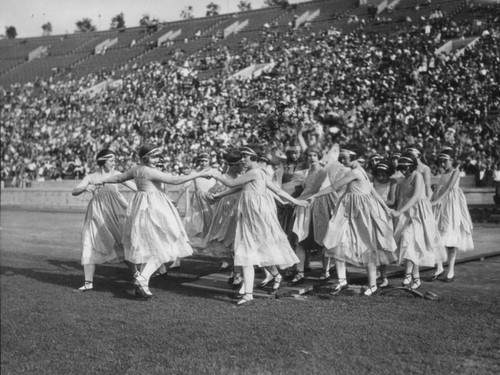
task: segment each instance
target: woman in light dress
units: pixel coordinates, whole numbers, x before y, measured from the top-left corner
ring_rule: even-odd
[[[161,150],[151,145],[145,145],[140,148],[139,154],[141,164],[132,168],[125,173],[111,176],[97,180],[95,184],[121,183],[134,179],[138,189],[129,205],[123,231],[123,241],[125,249],[125,259],[132,263],[142,265],[140,273],[135,277],[136,294],[148,299],[154,296],[149,287],[149,281],[152,274],[164,263],[175,261],[176,259],[192,255],[193,251],[179,215],[172,202],[162,188],[161,183],[178,185],[197,178],[204,177],[209,178],[208,173],[203,172],[195,173],[185,176],[172,176],[160,171],[156,167],[160,157]]]
[[[455,275],[455,264],[457,251],[466,252],[474,249],[472,234],[473,232],[473,227],[465,196],[463,192],[459,187],[459,170],[453,167],[453,159],[450,152],[441,152],[438,156],[438,161],[443,171],[439,180],[431,202],[440,235],[447,250],[448,260],[448,272],[445,279],[446,282],[453,282]],[[442,262],[437,262],[437,268],[435,274],[431,277],[430,281],[437,280],[444,272],[443,266]]]
[[[327,169],[321,166],[322,152],[317,146],[309,146],[304,153],[307,159],[309,167],[302,185],[304,189],[298,199],[306,200],[310,198],[314,195],[316,199],[311,199],[311,203],[307,208],[299,207],[295,207],[293,230],[297,237],[296,253],[300,261],[297,267],[297,273],[291,281],[290,285],[296,285],[304,282],[304,269],[307,257],[309,252],[314,249],[323,249],[323,239],[326,233],[328,227],[328,223],[332,216],[335,208],[336,198],[336,194],[332,191],[326,194],[317,195],[329,182]],[[328,258],[324,257],[323,267],[324,269],[321,281],[327,281],[329,278],[328,263]]]
[[[414,155],[410,152],[405,152],[398,161],[398,167],[405,177],[397,184],[394,236],[398,245],[398,252],[399,262],[405,265],[405,275],[402,286],[408,287],[414,290],[421,286],[419,267],[423,266],[432,267],[437,263],[446,260],[446,255],[429,199],[426,194],[424,179],[417,170],[418,162]]]
[[[388,162],[381,160],[376,165],[373,170],[373,186],[375,190],[381,197],[389,208],[393,208],[395,203],[397,182],[396,179],[390,177],[392,173],[391,167]],[[388,286],[389,282],[387,276],[387,265],[382,265],[379,267],[380,275],[380,280],[377,284],[379,288],[384,288]]]
[[[81,263],[84,268],[85,283],[74,292],[85,292],[93,290],[93,281],[96,265],[97,264],[122,262],[124,258],[124,250],[122,240],[123,224],[125,220],[128,203],[115,185],[100,188],[94,183],[101,178],[121,174],[115,168],[115,153],[107,148],[97,153],[96,160],[98,168],[96,172],[88,175],[73,189],[72,195],[77,196],[89,191],[93,195],[88,205],[82,229],[82,248]],[[135,192],[136,188],[133,183],[126,182],[123,184]],[[135,272],[135,265],[126,262],[134,274]]]
[[[290,267],[299,261],[289,243],[286,235],[281,228],[277,216],[276,204],[270,204],[269,196],[266,190],[269,189],[274,192],[280,197],[296,205],[307,206],[307,202],[296,200],[288,194],[275,186],[269,179],[266,171],[259,166],[259,156],[256,151],[248,147],[244,147],[241,152],[247,171],[240,177],[232,179],[219,175],[214,175],[215,178],[228,187],[233,188],[242,186],[242,190],[238,205],[238,212],[234,246],[235,255],[234,262],[235,266],[241,266],[243,273],[243,296],[236,306],[245,306],[253,303],[253,293],[255,273],[254,266],[265,267],[271,267],[276,266],[282,268]]]
[[[353,146],[340,150],[339,161],[350,170],[347,174],[332,185],[332,189],[336,191],[346,186],[345,192],[339,200],[334,215],[330,221],[328,230],[323,241],[328,255],[334,259],[338,277],[338,282],[331,294],[335,295],[348,288],[346,273],[346,263],[356,266],[366,268],[368,275],[368,285],[363,291],[363,295],[370,296],[377,291],[376,278],[376,270],[378,266],[394,262],[397,258],[390,210],[371,185],[368,175],[356,161],[358,154]]]
[[[233,263],[234,254],[234,242],[236,230],[236,221],[238,210],[238,203],[241,192],[241,188],[236,193],[219,182],[209,191],[211,195],[208,202],[215,203],[213,218],[207,235],[205,248],[202,253],[208,255],[224,260],[221,266],[221,271],[229,267],[229,263]],[[228,166],[227,170],[224,174],[227,178],[234,179],[240,176],[242,170],[241,157],[241,153],[234,151],[230,151],[225,156]],[[240,267],[234,267],[228,281],[236,287],[242,285],[242,272]]]

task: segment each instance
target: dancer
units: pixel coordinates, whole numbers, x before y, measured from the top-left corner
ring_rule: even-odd
[[[184,225],[192,246],[196,252],[202,252],[206,244],[206,237],[212,221],[214,207],[210,205],[207,199],[209,190],[216,184],[215,180],[198,179],[193,181],[192,186],[194,189],[193,193],[189,198],[189,203],[187,207],[184,219]],[[198,166],[196,171],[211,174],[215,174],[217,171],[209,166],[210,156],[206,153],[201,153],[197,159]]]
[[[236,179],[230,179],[224,176],[214,175],[215,178],[230,188],[242,186],[242,191],[238,205],[238,213],[234,245],[235,257],[234,262],[235,266],[241,266],[243,271],[243,296],[236,306],[244,306],[252,303],[255,272],[254,266],[278,266],[282,268],[291,266],[299,261],[289,244],[286,236],[281,228],[278,220],[275,206],[269,204],[266,188],[270,189],[284,199],[296,205],[307,206],[307,202],[297,200],[271,183],[263,169],[259,167],[259,156],[256,151],[248,147],[244,147],[241,152],[248,171]]]
[[[379,161],[373,170],[374,176],[374,180],[372,184],[375,190],[381,197],[389,208],[393,208],[395,203],[397,182],[394,178],[390,177],[392,173],[390,166],[386,161]],[[387,265],[380,265],[379,269],[380,273],[380,279],[377,284],[379,288],[386,288],[389,284],[387,276]]]
[[[447,251],[448,259],[448,271],[445,281],[450,282],[454,281],[457,251],[466,252],[474,249],[472,234],[473,227],[465,196],[463,192],[459,187],[459,170],[453,167],[453,160],[451,153],[443,152],[438,155],[438,162],[443,170],[432,199],[433,210],[437,223],[438,228]],[[444,272],[442,261],[437,263],[436,273],[431,277],[429,281],[436,281]]]
[[[331,294],[335,295],[348,288],[346,276],[346,262],[359,267],[366,267],[368,275],[368,286],[363,290],[363,295],[370,296],[377,291],[376,278],[376,267],[385,264],[390,264],[396,260],[396,244],[394,240],[392,221],[390,217],[391,211],[373,188],[365,171],[355,161],[358,154],[354,145],[340,150],[339,161],[346,167],[351,169],[344,177],[334,183],[332,189],[337,190],[347,185],[346,191],[338,203],[333,217],[329,223],[328,231],[325,236],[324,243],[328,255],[334,258],[338,277],[338,283]]]
[[[230,260],[234,257],[234,238],[235,240],[238,201],[240,196],[240,192],[235,193],[220,182],[210,190],[213,198],[208,201],[214,204],[217,200],[215,207],[212,222],[207,235],[207,241],[204,253],[215,257]],[[237,151],[231,151],[224,156],[228,164],[228,169],[224,175],[230,179],[235,179],[242,173],[241,154]],[[240,267],[234,267],[228,282],[233,284],[236,287],[242,284],[242,272]],[[221,266],[221,270],[226,269],[230,264],[225,260]]]
[[[151,276],[161,265],[192,254],[192,249],[178,213],[175,207],[161,187],[161,183],[174,184],[180,184],[201,177],[210,178],[209,174],[205,172],[194,173],[186,176],[171,176],[156,169],[156,165],[159,160],[160,149],[150,145],[145,145],[140,148],[139,153],[141,164],[122,174],[99,179],[94,184],[120,183],[134,179],[138,189],[129,205],[123,231],[123,241],[125,249],[125,259],[135,264],[143,264],[141,271],[135,278],[136,294],[149,299],[154,296],[149,287],[149,281]]]
[[[115,153],[109,149],[103,149],[95,156],[98,168],[96,172],[88,175],[73,189],[72,196],[78,196],[85,192],[91,192],[93,196],[88,205],[86,214],[82,229],[82,250],[81,263],[84,269],[85,282],[83,286],[73,291],[84,292],[93,290],[93,281],[96,264],[120,262],[124,261],[124,252],[122,240],[122,234],[128,203],[118,190],[117,186],[111,186],[99,189],[95,183],[100,178],[121,174],[115,169]],[[132,183],[124,182],[125,186],[135,191],[137,187]],[[127,263],[133,274],[136,272],[135,265],[128,262]]]
[[[417,161],[418,165],[416,170],[422,175],[424,181],[425,193],[428,199],[431,199],[433,193],[431,183],[431,170],[429,166],[425,164],[421,161],[422,156],[421,152],[417,146],[412,146],[407,149],[405,153],[410,153],[414,156]]]
[[[322,249],[323,245],[323,239],[327,229],[327,224],[333,213],[335,205],[335,196],[331,194],[322,195],[321,201],[315,200],[313,204],[305,208],[297,207],[295,209],[293,232],[297,235],[296,253],[300,261],[297,266],[297,273],[289,284],[294,285],[304,282],[304,269],[308,253],[315,248]],[[316,146],[309,146],[305,152],[309,167],[304,181],[302,185],[304,189],[298,199],[306,200],[320,191],[324,183],[328,182],[327,175],[327,171],[321,167],[320,162],[322,155],[321,150]],[[328,278],[327,269],[322,276],[324,280]]]
[[[426,195],[424,180],[421,174],[417,170],[418,162],[413,153],[409,152],[403,154],[398,163],[398,167],[404,175],[404,179],[398,183],[396,204],[394,236],[398,245],[399,262],[405,265],[405,275],[402,286],[408,287],[414,290],[421,286],[419,267],[424,266],[432,267],[436,264],[445,260],[446,255],[429,200]]]

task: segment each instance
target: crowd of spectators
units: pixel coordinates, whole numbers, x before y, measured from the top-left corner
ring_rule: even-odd
[[[283,152],[296,141],[298,132],[302,133],[308,142],[320,141],[325,152],[335,143],[355,142],[364,147],[367,156],[376,153],[388,155],[402,150],[409,145],[419,145],[424,153],[424,161],[433,166],[438,151],[445,146],[453,147],[464,174],[492,176],[500,161],[499,131],[500,89],[500,13],[497,5],[487,11],[480,7],[471,7],[467,18],[454,20],[446,16],[430,20],[425,24],[410,24],[389,33],[372,33],[361,28],[348,33],[332,28],[322,31],[283,29],[264,27],[258,43],[242,39],[238,49],[221,47],[187,56],[177,51],[165,62],[158,62],[90,75],[80,79],[44,80],[0,89],[1,107],[2,180],[14,179],[14,184],[37,180],[80,178],[94,169],[94,156],[100,148],[109,147],[116,151],[118,170],[126,169],[136,162],[138,146],[145,141],[155,143],[163,148],[168,170],[175,174],[190,168],[200,152],[210,153],[214,165],[220,161],[225,149],[258,143],[270,154]],[[477,35],[478,41],[461,55],[454,52],[436,55],[435,51],[448,40]],[[258,77],[247,79],[234,79],[231,75],[251,64],[273,63],[272,69]],[[85,94],[85,90],[105,80],[114,82],[96,96]],[[218,72],[211,79],[199,79],[198,73],[205,70]]]

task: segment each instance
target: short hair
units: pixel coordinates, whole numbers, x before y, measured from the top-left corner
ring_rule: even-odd
[[[115,154],[112,150],[108,149],[104,149],[100,151],[99,151],[96,156],[96,161],[98,166],[103,166],[106,162],[108,160],[112,158]]]
[[[408,166],[412,172],[417,169],[418,165],[418,161],[417,159],[411,151],[404,152],[398,161],[398,165],[397,169],[404,169]]]

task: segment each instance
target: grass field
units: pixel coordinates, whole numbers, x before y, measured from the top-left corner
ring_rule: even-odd
[[[188,279],[172,276],[151,282],[159,299],[145,301],[136,299],[132,294],[127,269],[121,265],[105,265],[97,268],[93,293],[77,294],[70,292],[83,282],[83,272],[79,263],[80,229],[84,214],[37,212],[1,210],[1,375],[17,374],[378,374],[500,374],[500,257],[458,264],[456,282],[424,284],[425,288],[439,294],[440,301],[417,299],[405,294],[367,298],[348,296],[325,300],[312,293],[299,298],[259,299],[253,306],[237,309],[226,295],[187,288],[180,285]],[[476,228],[477,243],[500,242],[499,225]],[[186,263],[181,266],[183,273],[197,275],[217,270],[217,262],[199,262],[197,268],[187,268]],[[389,280],[395,285],[401,282],[401,278]]]

